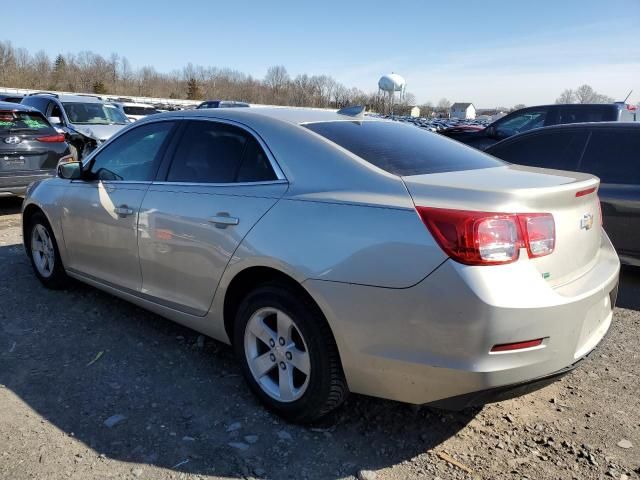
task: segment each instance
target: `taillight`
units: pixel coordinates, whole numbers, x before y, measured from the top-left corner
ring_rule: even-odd
[[[516,261],[519,257],[520,248],[526,248],[530,258],[551,254],[555,246],[555,224],[551,214],[515,214],[467,211],[422,207],[416,207],[419,215],[437,242],[447,255],[461,263],[469,265],[482,265],[503,264]]]
[[[54,134],[56,135],[51,135],[39,137],[38,136],[36,140],[47,143],[57,143],[64,142],[65,140],[65,135],[63,134]]]

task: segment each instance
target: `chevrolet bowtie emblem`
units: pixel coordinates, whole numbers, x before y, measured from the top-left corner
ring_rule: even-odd
[[[583,215],[583,216],[580,223],[580,228],[585,230],[589,230],[592,228],[594,219],[593,215],[591,213],[587,213]]]

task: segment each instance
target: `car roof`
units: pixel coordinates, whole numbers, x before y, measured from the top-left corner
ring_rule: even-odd
[[[57,97],[61,102],[66,103],[106,103],[99,98],[94,96],[84,95],[61,95]]]
[[[257,107],[250,109],[224,108],[187,110],[163,113],[161,115],[182,117],[189,118],[218,118],[238,121],[241,122],[246,121],[250,122],[252,118],[263,117],[278,120],[297,125],[320,122],[343,121],[391,121],[369,116],[354,116],[342,114],[335,110],[314,108],[280,107]]]
[[[640,128],[640,122],[636,121],[623,122],[611,121],[605,121],[603,122],[586,122],[572,123],[553,125],[543,127],[530,130],[519,135],[515,135],[514,137],[526,134],[531,134],[557,130],[578,129],[621,128]]]
[[[22,104],[17,103],[7,102],[0,101],[0,110],[22,111],[39,112],[38,110],[32,107]]]

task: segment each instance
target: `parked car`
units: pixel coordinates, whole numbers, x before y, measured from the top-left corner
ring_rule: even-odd
[[[76,159],[81,159],[130,122],[127,118],[115,105],[102,101],[99,97],[88,95],[63,95],[41,92],[26,96],[21,103],[35,108],[44,113],[52,125],[65,133],[72,155]]]
[[[197,109],[212,108],[228,108],[247,107],[251,106],[248,103],[236,101],[220,100],[209,100],[203,102],[196,107]]]
[[[291,421],[311,421],[340,405],[349,391],[417,404],[430,403],[456,409],[540,387],[575,367],[600,342],[610,326],[619,273],[619,260],[600,224],[597,178],[587,174],[547,171],[512,165],[423,129],[356,113],[280,108],[184,111],[150,116],[128,126],[82,162],[61,164],[58,178],[37,183],[29,192],[23,207],[24,243],[36,275],[46,287],[61,288],[71,276],[225,342],[233,343],[248,385],[267,406]]]
[[[146,104],[127,102],[117,103],[113,103],[123,112],[130,121],[135,121],[140,119],[148,115],[159,113],[161,112],[151,105]]]
[[[0,196],[22,195],[30,183],[38,180],[55,176],[58,161],[64,156],[70,154],[64,136],[55,130],[40,112],[34,109],[14,103],[0,102]]]
[[[488,148],[486,152],[509,162],[528,166],[584,172],[598,176],[601,182],[598,192],[602,206],[604,226],[623,263],[640,266],[640,123],[605,122],[565,125],[547,127],[511,137]]]
[[[517,110],[495,121],[483,129],[475,131],[471,130],[461,130],[457,128],[443,130],[439,133],[478,149],[483,150],[498,142],[516,134],[525,132],[534,129],[559,124],[587,122],[620,121],[626,122],[635,120],[635,107],[622,103],[614,103],[610,104],[560,104],[529,107]]]
[[[23,98],[23,96],[18,94],[0,94],[0,102],[19,103],[20,103]]]

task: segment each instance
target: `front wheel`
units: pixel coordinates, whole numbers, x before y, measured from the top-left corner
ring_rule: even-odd
[[[274,283],[257,288],[244,299],[237,313],[234,343],[244,375],[252,390],[267,407],[289,421],[305,423],[321,417],[341,404],[347,396],[348,392],[335,342],[326,321],[316,306],[296,295],[285,285]]]
[[[38,278],[47,288],[54,289],[61,289],[68,285],[68,278],[63,267],[58,248],[53,232],[44,214],[37,212],[30,218],[27,235],[28,245],[28,253],[35,273]]]

